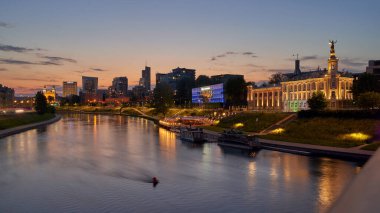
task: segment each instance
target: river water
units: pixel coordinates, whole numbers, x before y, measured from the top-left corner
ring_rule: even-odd
[[[65,114],[60,121],[48,126],[0,139],[0,212],[321,212],[326,211],[348,183],[360,170],[361,166],[357,163],[327,158],[317,158],[265,150],[250,154],[229,150],[224,150],[214,143],[207,143],[203,145],[196,145],[180,141],[175,134],[156,126],[153,122],[138,118],[120,116]],[[154,188],[151,182],[153,175],[161,182]]]

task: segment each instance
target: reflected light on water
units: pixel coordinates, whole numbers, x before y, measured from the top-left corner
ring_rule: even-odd
[[[62,120],[49,126],[0,139],[0,212],[27,212],[31,209],[39,209],[42,203],[47,212],[61,211],[82,212],[95,212],[101,210],[105,212],[135,211],[146,212],[209,212],[320,212],[328,208],[346,185],[361,169],[356,163],[332,159],[316,158],[266,150],[261,150],[248,156],[239,152],[225,152],[215,143],[207,143],[195,146],[178,140],[174,133],[155,126],[153,122],[138,118],[98,115],[86,115],[64,115]],[[151,180],[153,176],[157,176],[161,182],[156,188],[152,188]],[[58,202],[45,202],[52,200]]]
[[[160,149],[164,151],[163,154],[167,159],[174,159],[176,154],[176,137],[175,133],[174,133],[162,128],[159,128],[159,146],[164,149]]]

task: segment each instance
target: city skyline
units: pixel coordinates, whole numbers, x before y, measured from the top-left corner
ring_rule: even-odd
[[[359,2],[349,1],[345,3],[324,1],[308,3],[295,1],[287,2],[278,1],[264,2],[239,1],[239,5],[231,1],[159,1],[140,2],[136,1],[115,1],[111,2],[75,1],[56,2],[42,1],[35,2],[25,1],[1,1],[3,6],[0,10],[0,72],[2,84],[15,89],[17,94],[31,94],[47,85],[55,85],[62,86],[62,81],[74,81],[81,82],[81,76],[93,76],[99,78],[99,88],[110,87],[113,78],[119,76],[127,76],[131,86],[138,85],[141,69],[146,65],[152,68],[152,82],[155,82],[155,72],[166,73],[177,67],[196,69],[197,75],[244,74],[247,81],[263,81],[276,72],[288,72],[294,69],[293,54],[300,54],[302,72],[326,66],[328,39],[338,39],[337,52],[340,57],[340,70],[344,69],[353,72],[364,72],[368,61],[379,56],[378,50],[380,45],[375,39],[380,36],[380,30],[374,27],[374,21],[380,18],[376,10],[378,2],[374,1]]]

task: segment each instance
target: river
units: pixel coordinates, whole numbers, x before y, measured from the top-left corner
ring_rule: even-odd
[[[0,139],[0,212],[324,212],[328,208],[354,176],[360,171],[361,167],[359,163],[327,158],[317,158],[265,150],[248,154],[230,150],[224,150],[214,143],[198,145],[180,141],[175,134],[156,126],[153,122],[140,118],[116,116],[81,114],[65,114],[60,121],[45,127],[28,131],[15,135]],[[151,182],[153,175],[161,182],[154,188]]]

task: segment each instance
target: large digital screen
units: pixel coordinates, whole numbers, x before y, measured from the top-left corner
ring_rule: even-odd
[[[214,84],[216,85],[211,85],[202,87],[194,88],[192,90],[192,103],[196,103],[200,104],[207,103],[224,103],[224,97],[223,84]]]

